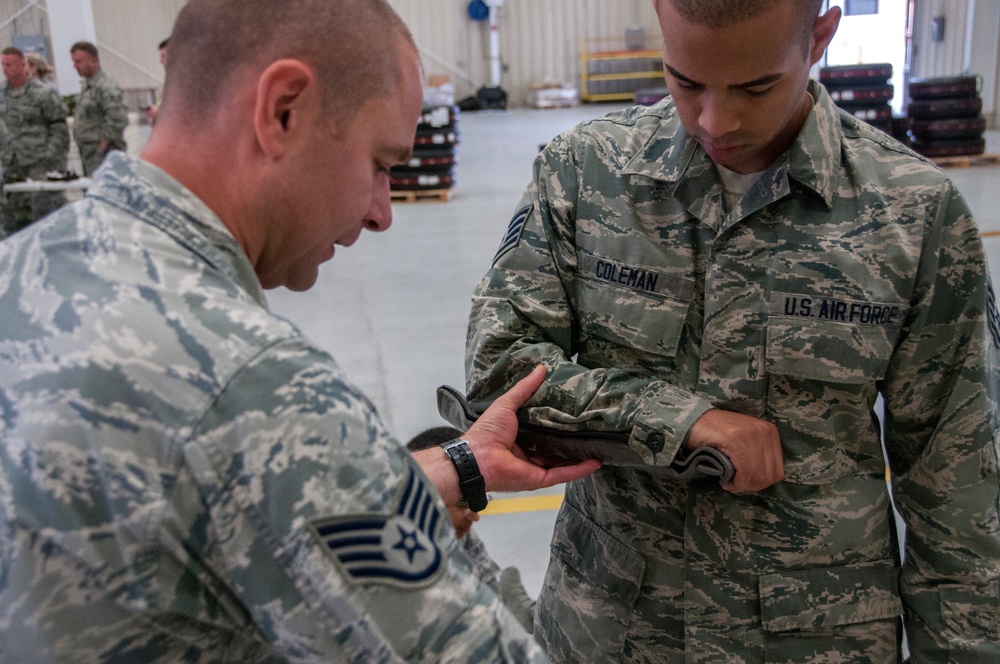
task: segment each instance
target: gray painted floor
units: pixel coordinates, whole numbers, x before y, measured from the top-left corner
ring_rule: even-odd
[[[463,353],[470,294],[490,262],[531,173],[531,164],[540,144],[579,121],[617,109],[617,105],[586,105],[570,109],[490,111],[463,114],[459,122],[462,138],[457,182],[451,201],[394,204],[394,223],[386,234],[365,234],[354,247],[338,250],[336,258],[321,269],[318,284],[307,293],[272,290],[268,295],[272,310],[296,322],[310,338],[333,354],[352,379],[373,398],[390,429],[404,442],[424,429],[444,424],[436,414],[435,389],[442,384],[464,386]],[[548,558],[548,545],[555,514],[553,510],[486,516],[475,527],[500,565],[518,565],[529,594],[537,595]],[[983,231],[1000,231],[1000,167],[949,168],[949,174],[968,200]],[[994,275],[1000,274],[1000,238],[985,239]],[[1000,132],[988,133],[988,152],[1000,153]]]

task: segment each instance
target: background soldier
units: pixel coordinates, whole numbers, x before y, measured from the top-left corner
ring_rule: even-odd
[[[29,72],[32,77],[51,87],[56,88],[56,82],[54,76],[54,68],[41,56],[35,53],[31,53],[26,56],[29,64]]]
[[[14,230],[13,220],[7,198],[3,188],[4,175],[3,170],[3,164],[8,163],[11,146],[11,135],[0,115],[0,239],[2,239]]]
[[[836,107],[824,88],[808,77],[839,25],[839,8],[818,17],[822,0],[657,0],[669,97],[651,108],[638,107],[581,125],[546,145],[502,247],[474,298],[467,359],[468,389],[480,408],[539,361],[550,374],[523,414],[534,423],[565,429],[625,432],[637,464],[611,466],[567,486],[535,621],[535,634],[558,662],[899,662],[902,616],[914,662],[1000,662],[1000,499],[996,311],[983,247],[967,205],[935,165]],[[726,451],[737,469],[733,482],[678,481],[663,472],[680,450],[707,445]],[[906,522],[906,560],[901,566],[891,499]],[[892,495],[886,485],[886,457],[892,470]],[[884,423],[874,405],[884,398]]]
[[[168,54],[169,38],[168,38],[161,41],[158,45],[158,55],[159,61],[162,67],[166,68]],[[146,118],[147,123],[154,126],[158,111],[158,104],[155,103],[143,108]]]
[[[10,151],[3,167],[7,182],[26,179],[44,180],[49,172],[62,172],[66,171],[69,142],[69,136],[66,121],[67,107],[55,89],[31,77],[26,56],[18,49],[9,46],[1,52],[0,59],[6,80],[0,100],[0,114],[11,135]],[[13,231],[22,228],[62,205],[66,201],[63,194],[50,192],[10,193],[9,201],[13,217]]]
[[[115,80],[101,69],[97,47],[88,42],[82,41],[71,46],[71,55],[74,67],[79,75],[84,79],[74,110],[74,137],[79,149],[85,175],[89,176],[94,173],[108,152],[112,150],[125,150],[124,130],[128,122],[128,115],[122,89]]]

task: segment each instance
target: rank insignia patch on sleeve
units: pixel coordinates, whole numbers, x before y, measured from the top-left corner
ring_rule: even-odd
[[[991,282],[986,285],[988,289],[987,310],[987,321],[995,346],[1000,347],[1000,317],[997,310],[996,297]]]
[[[493,265],[504,255],[513,249],[518,246],[528,217],[531,210],[530,206],[523,208],[516,213],[512,219],[505,235],[493,260]]]
[[[347,578],[356,583],[378,583],[417,588],[432,583],[444,567],[444,553],[433,539],[442,517],[427,486],[411,467],[394,514],[368,514],[344,517],[329,517],[314,519],[310,524],[313,533],[330,553]]]

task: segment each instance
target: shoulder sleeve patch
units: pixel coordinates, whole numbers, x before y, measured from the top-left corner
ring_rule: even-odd
[[[987,307],[987,320],[994,344],[996,347],[1000,348],[1000,316],[998,316],[995,293],[991,283],[987,283],[988,292]]]
[[[508,227],[507,231],[493,260],[493,265],[504,255],[518,246],[528,217],[532,208],[528,206],[519,210],[512,219]]]
[[[442,519],[431,492],[413,468],[409,468],[394,513],[374,513],[341,517],[321,517],[312,520],[308,526],[349,581],[362,584],[379,583],[408,588],[419,588],[432,584],[444,569],[445,555],[434,539]]]

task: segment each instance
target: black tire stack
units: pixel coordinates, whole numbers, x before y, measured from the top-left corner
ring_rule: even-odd
[[[909,83],[909,100],[907,110],[909,121],[910,144],[913,150],[929,158],[939,158],[980,155],[985,151],[986,120],[981,114],[983,103],[979,93],[978,76],[956,76],[940,78],[914,79]]]
[[[408,163],[390,170],[390,187],[393,192],[438,192],[452,189],[455,182],[455,168],[458,162],[457,149],[460,138],[458,129],[459,107],[455,105],[424,107],[417,129],[412,156]]]
[[[835,104],[839,107],[872,126],[891,135],[893,130],[893,115],[890,103],[894,95],[894,86],[889,82],[893,73],[892,63],[874,63],[870,64],[824,67],[820,69],[820,81],[826,88]]]

